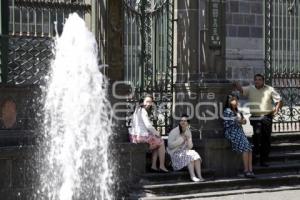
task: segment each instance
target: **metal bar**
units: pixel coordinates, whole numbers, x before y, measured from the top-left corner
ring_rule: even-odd
[[[281,18],[281,24],[280,28],[282,30],[281,39],[281,59],[282,63],[281,61],[282,64],[279,71],[280,76],[282,76],[284,67],[285,67],[284,60],[285,56],[284,55],[284,31],[285,31],[284,27],[281,27],[282,26],[284,26],[284,16],[283,18],[284,14],[283,12],[284,10],[284,6],[282,2],[281,5],[281,9],[282,13]]]
[[[135,41],[135,47],[134,62],[134,77],[135,77],[134,81],[134,85],[137,85],[138,79],[137,80],[138,75],[138,71],[137,60],[138,59],[137,55],[138,51],[137,53],[139,43],[138,42],[139,40],[138,35],[137,20],[138,20],[136,16],[135,19],[134,23],[135,21],[134,30],[135,35],[134,39],[135,37],[134,43]]]
[[[161,60],[160,73],[160,80],[161,84],[163,83],[163,79],[164,65],[164,61],[163,57],[165,45],[164,47],[164,22],[163,7],[162,8],[160,12],[161,29],[160,33],[161,37],[161,42],[160,40],[161,44],[159,49],[160,51]],[[164,90],[163,85],[161,85],[161,90]]]
[[[15,20],[15,0],[12,0],[12,35],[15,35],[15,23],[16,25]]]
[[[145,31],[146,33],[145,26],[145,0],[141,0],[141,40],[142,44],[141,49],[142,50],[141,55],[141,80],[141,88],[144,89],[144,76],[148,76],[147,75],[145,72],[145,67],[146,47],[146,41]]]
[[[20,36],[22,36],[23,32],[22,26],[23,28],[22,15],[22,7],[20,7],[20,12],[19,10],[20,14]]]
[[[271,26],[272,22],[271,17],[272,9],[272,5],[271,1],[267,0],[265,0],[264,3],[264,26],[264,35],[265,35],[264,39],[265,47],[264,45],[265,57],[265,64],[266,78],[266,82],[270,84],[272,84],[272,55],[271,57],[272,45],[271,41],[272,37]]]
[[[164,8],[164,23],[165,21],[164,30],[165,28],[164,33],[164,44],[165,48],[164,53],[164,71],[163,78],[165,79],[164,90],[167,91],[167,80],[168,80],[166,76],[168,68],[167,58],[168,56],[168,28],[169,22],[167,17],[168,13],[167,6],[168,8],[168,4],[166,4]]]
[[[37,34],[37,9],[33,9],[34,15],[34,35],[36,38]]]
[[[133,15],[131,15],[130,18],[130,23],[131,21],[130,28],[130,34],[129,32],[130,36],[130,67],[129,65],[130,73],[130,79],[132,83],[133,81],[133,73],[132,71],[133,65],[132,66],[133,61]]]
[[[42,12],[41,15],[41,35],[43,38],[44,34],[44,8],[42,8],[41,11]]]
[[[31,35],[30,34],[30,30],[29,23],[30,25],[29,14],[29,9],[27,8],[25,8],[26,18],[27,18],[27,22],[26,26],[27,30],[26,33],[27,31],[27,36]]]
[[[174,32],[175,20],[174,22],[175,14],[175,9],[174,0],[168,0],[167,0],[168,4],[168,11],[171,11],[171,14],[168,14],[168,22],[171,23],[171,31],[168,27],[169,34],[168,32],[168,38],[170,41],[169,40],[170,49],[169,54],[171,54],[167,56],[167,59],[169,59],[168,64],[168,69],[170,72],[170,77],[168,77],[170,80],[170,94],[173,98],[173,65],[174,56],[173,51],[174,37]],[[171,106],[170,116],[169,117],[170,123],[168,128],[170,128],[170,130],[173,123],[173,112],[174,106]],[[172,103],[173,99],[172,97],[170,103]],[[169,2],[171,1],[171,3]]]
[[[158,32],[159,32],[158,28],[159,26],[158,19],[159,19],[156,13],[155,13],[153,17],[153,22],[152,20],[153,28],[153,37],[154,47],[152,52],[154,52],[153,54],[153,58],[152,58],[154,61],[154,66],[159,66],[159,37]]]
[[[292,23],[292,15],[290,12],[288,16],[289,22],[289,28],[286,30],[289,30],[288,46],[289,50],[288,55],[289,53],[289,63],[287,73],[288,78],[290,79],[291,77],[291,72],[293,67],[292,64],[292,52],[293,54],[292,47],[292,34],[293,30]]]
[[[276,14],[276,5],[278,4],[274,3],[273,5],[274,15],[272,17],[274,18],[273,22],[274,20],[274,25],[272,26],[272,30],[274,34],[274,38],[272,40],[273,45],[274,49],[272,52],[273,55],[278,52],[277,39],[278,37],[276,31],[276,24],[277,26],[276,16],[277,12]],[[276,56],[274,56],[274,61],[273,59],[274,67],[274,72],[276,73],[278,65],[278,61],[277,63],[278,60]]]
[[[296,7],[294,8],[293,17],[293,42],[292,40],[293,44],[293,67],[291,73],[291,77],[295,78],[294,77],[294,74],[296,70],[295,67],[296,69],[296,47],[295,49],[296,45],[296,27],[297,29],[296,22]]]
[[[279,1],[281,0],[277,0],[277,2],[275,3],[277,7],[277,21],[276,25],[277,31],[277,38],[275,35],[275,37],[277,40],[277,50],[276,48],[277,54],[277,59],[275,73],[279,74],[279,69],[282,64],[281,65],[280,57],[281,55],[280,50],[281,52],[280,43],[280,34],[281,29],[279,28],[280,26],[280,6]]]
[[[297,64],[298,68],[297,73],[297,78],[300,79],[300,66],[299,68],[300,62],[300,4],[298,0],[297,6],[298,4],[297,9],[297,15],[298,13],[297,17],[298,23],[297,27],[298,33],[297,42],[298,40],[297,49],[297,62],[298,60]]]
[[[8,41],[9,27],[9,23],[5,16],[9,16],[9,6],[8,1],[0,1],[0,12],[1,10],[0,17],[0,49],[0,61],[1,79],[1,83],[7,83],[8,79]]]
[[[128,11],[123,12],[125,13],[125,24],[126,22],[125,31],[126,36],[125,40],[126,38],[125,44],[126,50],[125,48],[126,56],[126,66],[125,73],[126,75],[125,80],[129,81],[129,77],[128,72],[129,65],[128,56],[129,58],[128,54],[129,50],[127,49],[129,48],[128,45],[128,25],[129,25],[128,21],[129,21],[128,17],[128,13],[127,13]]]
[[[48,24],[49,29],[48,33],[49,31],[48,36],[51,37],[52,36],[52,32],[51,29],[52,31],[51,26],[51,11],[52,10],[48,9],[48,19],[49,17]]]
[[[284,77],[286,77],[287,71],[288,61],[287,56],[288,58],[288,44],[287,46],[288,42],[288,11],[287,13],[288,4],[289,3],[285,2],[285,9],[284,7],[285,15],[285,38],[284,36],[285,40],[284,44],[285,48],[284,46],[285,54],[285,64],[283,69]]]

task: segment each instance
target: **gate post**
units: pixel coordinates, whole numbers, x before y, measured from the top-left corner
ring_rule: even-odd
[[[272,35],[271,27],[272,25],[272,19],[271,15],[272,11],[272,0],[265,0],[264,3],[264,19],[265,27],[264,32],[265,38],[264,36],[265,52],[265,75],[266,83],[272,85],[272,67],[271,69],[272,63],[272,52],[271,54],[272,48],[272,41],[271,43]]]
[[[226,16],[225,9],[225,0],[207,0],[191,1],[190,4],[185,4],[184,1],[177,0],[177,20],[176,29],[177,37],[176,42],[178,56],[175,57],[177,65],[177,81],[175,85],[175,116],[179,116],[183,113],[187,113],[191,118],[192,135],[195,142],[195,149],[199,152],[203,159],[204,167],[215,171],[215,176],[226,176],[235,175],[237,169],[240,165],[240,159],[232,152],[229,144],[226,140],[223,133],[223,107],[226,97],[231,91],[231,83],[226,79],[225,56],[225,20]]]
[[[1,79],[1,83],[7,83],[7,76],[8,70],[7,72],[8,64],[8,41],[9,23],[9,18],[8,18],[4,16],[9,16],[9,10],[8,1],[1,1],[0,4],[0,41],[0,63]]]
[[[122,49],[123,43],[123,12],[122,8],[123,8],[122,1],[118,0],[109,0],[108,2],[107,0],[108,11],[107,20],[108,18],[107,31],[107,52],[106,56],[107,56],[106,64],[108,64],[109,65],[108,70],[108,75],[109,79],[114,80],[121,80],[121,82],[124,78],[123,53],[123,47]]]

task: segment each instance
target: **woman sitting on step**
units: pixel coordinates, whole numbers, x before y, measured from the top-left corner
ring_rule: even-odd
[[[164,142],[159,133],[152,125],[149,118],[148,113],[151,112],[153,101],[153,97],[147,93],[144,98],[140,100],[140,105],[136,109],[132,117],[132,126],[129,131],[130,141],[133,143],[149,143],[149,148],[152,152],[152,160],[151,171],[168,172],[165,166],[165,147]],[[159,168],[156,167],[158,157],[159,159]]]
[[[195,182],[204,181],[201,174],[201,159],[199,155],[195,150],[191,150],[193,146],[191,132],[189,128],[189,123],[188,116],[184,114],[182,116],[178,126],[172,130],[169,134],[168,139],[168,146],[167,150],[171,158],[173,169],[176,171],[181,169],[187,166],[190,176],[191,180]],[[198,179],[195,175],[195,171],[198,177]]]
[[[249,142],[243,130],[242,125],[246,123],[246,121],[243,115],[238,110],[238,97],[233,95],[228,95],[225,104],[223,113],[224,117],[224,133],[226,138],[230,141],[232,148],[232,150],[237,152],[242,153],[243,162],[244,168],[244,176],[248,178],[254,178],[255,176],[252,170],[252,146]]]

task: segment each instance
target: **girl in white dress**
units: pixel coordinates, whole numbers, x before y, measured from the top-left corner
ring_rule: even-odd
[[[152,152],[152,161],[151,170],[153,171],[168,172],[165,166],[165,147],[164,142],[159,133],[152,125],[149,118],[148,113],[151,109],[153,102],[153,97],[150,95],[145,95],[144,99],[142,99],[141,103],[135,111],[132,118],[132,126],[129,131],[130,141],[133,143],[149,143],[149,148]],[[159,168],[156,167],[158,157],[159,159]]]

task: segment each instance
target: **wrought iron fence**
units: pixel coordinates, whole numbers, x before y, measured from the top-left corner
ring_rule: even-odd
[[[172,0],[123,0],[124,18],[124,43],[125,79],[132,87],[135,92],[133,99],[130,99],[131,103],[135,103],[145,93],[154,94],[157,107],[155,121],[157,126],[163,135],[171,127],[172,121],[171,115],[172,115],[173,69],[172,62],[173,26],[173,4]]]
[[[284,106],[278,116],[274,117],[274,125],[273,129],[275,132],[290,131],[300,131],[300,0],[265,0],[265,50],[266,78],[267,82],[275,87],[279,91],[283,98]]]
[[[105,58],[104,50],[106,47],[105,39],[106,35],[104,31],[100,31],[104,23],[108,23],[102,18],[106,18],[107,0],[94,1],[80,0],[10,0],[6,1],[2,1],[1,14],[1,27],[5,28],[1,32],[0,38],[1,40],[0,50],[1,59],[1,82],[12,84],[40,84],[49,67],[50,58],[52,57],[51,46],[56,32],[55,26],[59,34],[69,13],[76,12],[84,19],[88,18],[99,26],[98,30],[94,30],[99,44],[100,52],[100,57],[101,63],[105,62]],[[5,21],[10,22],[6,25],[2,25]]]

